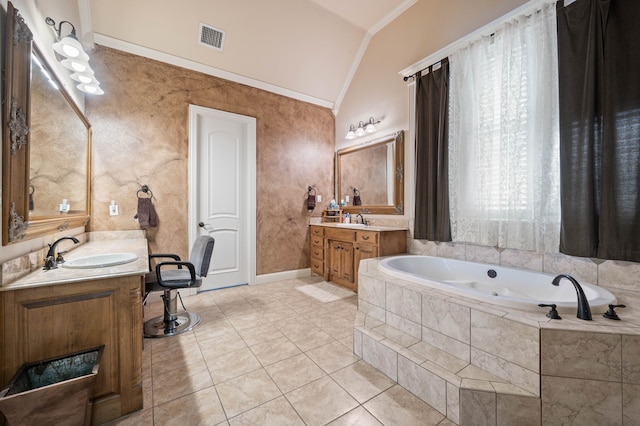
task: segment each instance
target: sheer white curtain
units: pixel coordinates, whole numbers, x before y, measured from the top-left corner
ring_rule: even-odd
[[[449,159],[452,240],[506,248],[558,252],[560,220],[558,101],[558,83],[555,4],[546,4],[537,12],[506,23],[491,36],[482,39],[450,55],[450,118]]]

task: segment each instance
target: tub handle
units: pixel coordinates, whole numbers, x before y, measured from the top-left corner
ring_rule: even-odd
[[[562,319],[559,315],[557,309],[556,311],[557,305],[555,304],[538,304],[539,307],[551,307],[550,311],[545,316],[551,319]]]
[[[615,308],[623,308],[627,307],[623,304],[614,305],[610,304],[609,306],[609,310],[603,314],[603,317],[614,320],[621,320],[615,311]]]

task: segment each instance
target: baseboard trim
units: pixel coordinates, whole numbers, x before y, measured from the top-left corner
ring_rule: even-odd
[[[273,282],[291,279],[306,277],[311,275],[310,268],[294,270],[258,275],[256,277],[255,284],[265,284]]]

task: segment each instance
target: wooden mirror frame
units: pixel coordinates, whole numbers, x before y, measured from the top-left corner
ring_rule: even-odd
[[[394,194],[394,205],[363,205],[357,206],[349,205],[342,207],[343,212],[353,214],[362,213],[392,215],[404,215],[404,131],[400,131],[377,143],[345,148],[337,151],[336,156],[336,188],[337,200],[343,199],[345,194],[341,194],[341,185],[342,155],[370,148],[393,141],[395,141]]]
[[[90,151],[91,131],[89,123],[44,59],[42,65],[47,69],[62,95],[69,103],[87,129],[87,156],[86,209],[81,213],[62,213],[58,216],[43,216],[29,221],[28,199],[30,172],[30,95],[31,57],[33,49],[43,57],[33,43],[32,33],[12,3],[8,1],[5,46],[5,83],[3,116],[2,187],[2,246],[62,231],[68,228],[86,226],[90,216]]]

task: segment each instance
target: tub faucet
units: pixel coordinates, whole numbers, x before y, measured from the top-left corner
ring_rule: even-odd
[[[568,274],[560,274],[553,279],[552,283],[554,286],[558,286],[562,278],[568,279],[573,285],[576,291],[577,295],[577,318],[585,320],[592,320],[591,310],[587,299],[582,288],[576,279]]]
[[[57,259],[55,256],[55,250],[58,244],[62,241],[67,239],[72,240],[74,244],[78,244],[79,240],[74,237],[63,237],[49,244],[49,249],[45,257],[44,261],[44,265],[43,269],[48,270],[57,268],[57,263],[62,263],[65,261],[59,253]]]

